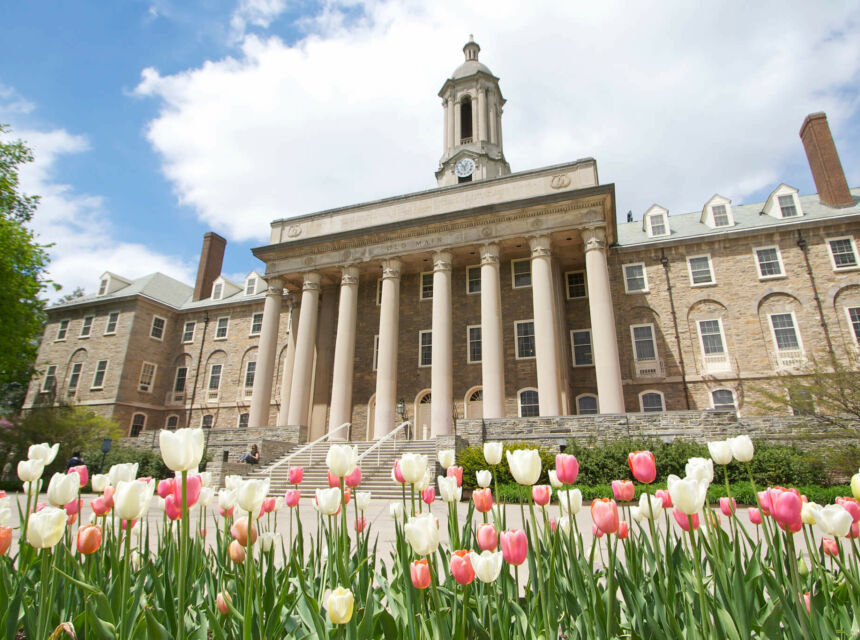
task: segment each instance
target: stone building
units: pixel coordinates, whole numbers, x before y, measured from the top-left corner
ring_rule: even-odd
[[[434,189],[272,222],[269,243],[252,251],[266,265],[264,274],[253,272],[240,284],[220,275],[226,241],[212,233],[205,235],[196,285],[191,287],[158,273],[133,281],[106,272],[96,294],[52,307],[25,407],[64,401],[85,405],[119,420],[135,436],[143,430],[187,426],[218,427],[301,426],[311,440],[333,430],[332,439],[370,440],[382,437],[403,420],[413,421],[415,439],[450,434],[465,419],[722,409],[751,414],[756,387],[778,388],[784,375],[798,375],[811,363],[836,358],[853,367],[860,342],[860,266],[855,238],[860,230],[860,189],[849,190],[824,113],[808,115],[799,131],[819,193],[801,196],[791,185],[777,185],[765,203],[733,204],[729,193],[703,197],[702,210],[676,215],[655,204],[638,220],[616,223],[614,184],[600,184],[594,158],[512,174],[503,152],[500,81],[478,60],[479,46],[471,40],[464,48],[465,61],[442,86],[443,149]]]

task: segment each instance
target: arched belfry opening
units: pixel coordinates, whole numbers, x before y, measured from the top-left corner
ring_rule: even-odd
[[[461,131],[461,144],[471,143],[473,139],[472,104],[471,97],[467,95],[461,100],[460,109]]]

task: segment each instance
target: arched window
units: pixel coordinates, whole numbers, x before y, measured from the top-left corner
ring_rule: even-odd
[[[202,417],[201,426],[203,428],[212,428],[214,422],[214,418],[212,414],[207,414]]]
[[[581,415],[598,414],[598,399],[596,395],[590,394],[582,394],[577,397],[577,413]]]
[[[130,437],[138,437],[141,431],[144,429],[146,421],[146,415],[141,413],[135,413],[132,417],[130,433]]]
[[[656,391],[646,391],[640,394],[640,408],[642,412],[661,412],[665,410],[663,393]]]
[[[723,410],[732,411],[736,410],[735,400],[733,391],[729,389],[718,389],[711,392],[712,400],[712,405],[715,410]]]
[[[461,129],[461,144],[472,142],[473,133],[472,112],[472,108],[471,97],[467,95],[463,97],[460,107]]]
[[[540,415],[538,390],[534,389],[525,389],[520,391],[518,395],[519,413],[520,417],[536,417]]]
[[[470,396],[468,400],[471,402],[482,401],[483,397],[483,393],[482,389],[476,389]]]
[[[179,419],[178,415],[171,415],[167,417],[165,428],[172,430],[174,430],[178,427]]]

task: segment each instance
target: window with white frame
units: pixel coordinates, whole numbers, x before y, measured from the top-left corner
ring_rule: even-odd
[[[591,333],[590,329],[583,329],[581,330],[573,330],[570,332],[571,338],[571,346],[573,362],[573,366],[577,367],[586,366],[594,366],[591,339]]]
[[[382,278],[377,279],[376,296],[376,304],[377,306],[381,305],[382,299],[382,282],[383,282]]]
[[[422,272],[420,275],[420,300],[428,300],[433,298],[433,272]]]
[[[187,344],[193,342],[195,333],[196,325],[196,321],[188,321],[184,323],[182,342]]]
[[[154,380],[156,369],[156,364],[148,362],[143,362],[140,373],[139,380],[139,391],[148,393],[151,392]]]
[[[379,345],[379,334],[374,335],[373,347],[372,368],[373,371],[376,371],[378,367]]]
[[[648,285],[646,272],[644,263],[626,264],[623,268],[626,293],[639,293],[648,292]]]
[[[780,252],[777,246],[763,247],[754,249],[759,278],[764,279],[782,277],[785,275]]]
[[[516,355],[516,359],[527,359],[535,357],[535,345],[534,320],[515,321]]]
[[[653,324],[643,324],[641,325],[631,325],[631,331],[634,348],[635,361],[651,361],[656,359],[656,349],[654,337]]]
[[[698,325],[700,340],[703,356],[704,369],[708,373],[712,373],[720,371],[726,371],[730,369],[727,351],[725,347],[725,343],[721,320],[719,319],[698,320]]]
[[[778,203],[782,218],[797,217],[798,212],[794,197],[792,194],[778,196]]]
[[[109,277],[101,279],[97,295],[100,296],[104,295],[106,293],[109,283]]]
[[[179,422],[179,416],[174,414],[169,416],[166,421],[165,426],[166,429],[173,430],[177,429]]]
[[[79,363],[73,363],[70,373],[67,388],[69,392],[73,392],[77,389],[80,379],[82,368],[82,363],[78,362]]]
[[[518,394],[519,417],[536,417],[540,415],[538,390],[534,389],[523,389]]]
[[[102,389],[104,386],[104,382],[108,365],[108,360],[99,360],[97,363],[91,387],[92,390]]]
[[[481,325],[473,325],[467,327],[467,363],[480,363],[482,359],[482,340]]]
[[[721,204],[712,206],[712,211],[714,226],[717,227],[731,226],[731,222],[726,204]]]
[[[89,337],[91,334],[94,316],[87,316],[83,318],[82,326],[79,337],[84,338]]]
[[[643,412],[661,412],[665,410],[664,405],[664,398],[662,393],[657,391],[647,391],[640,394],[640,410]]]
[[[512,278],[512,288],[524,288],[532,286],[531,265],[531,259],[529,258],[511,260]]]
[[[261,333],[263,321],[263,313],[255,313],[252,317],[250,335],[253,336],[258,335]]]
[[[150,337],[159,340],[163,340],[165,327],[166,323],[166,319],[158,316],[154,316],[152,322],[150,334]]]
[[[211,298],[214,300],[220,300],[222,296],[223,290],[223,283],[219,282],[213,283]]]
[[[201,428],[212,428],[214,423],[214,416],[211,414],[206,414],[202,416],[201,423]]]
[[[141,413],[135,413],[132,417],[131,427],[129,432],[130,437],[138,437],[142,430],[144,429],[146,421],[146,415]]]
[[[41,390],[44,393],[49,393],[55,391],[56,387],[56,375],[57,365],[50,365],[46,368]]]
[[[664,213],[655,213],[648,216],[648,228],[649,236],[654,237],[668,235],[668,231],[666,221],[666,217]]]
[[[576,398],[577,406],[577,413],[580,415],[587,415],[596,414],[599,412],[597,396],[592,394],[582,394]]]
[[[238,424],[238,428],[247,428],[249,423],[249,413],[244,412],[239,415]]]
[[[480,264],[475,266],[470,266],[466,268],[467,294],[476,294],[481,292],[481,268]]]
[[[183,366],[177,367],[175,376],[173,389],[174,393],[174,400],[182,400],[186,389],[186,385],[188,368]]]
[[[218,397],[222,371],[222,364],[211,364],[210,369],[207,390],[208,392],[207,397],[210,399],[217,399]]]
[[[432,330],[419,331],[419,367],[432,366]]]
[[[228,334],[229,321],[229,317],[221,317],[217,319],[215,333],[215,340],[223,340],[227,338]]]
[[[778,364],[782,367],[792,367],[801,366],[803,359],[803,354],[793,312],[787,313],[776,313],[770,315],[770,321],[777,353]]]
[[[566,273],[567,299],[586,298],[587,296],[587,288],[585,271],[576,271]]]
[[[842,237],[840,238],[832,238],[827,240],[829,250],[833,266],[835,270],[844,270],[856,268],[858,265],[856,246],[852,237]]]
[[[66,339],[67,334],[70,320],[65,319],[61,320],[59,324],[55,341],[62,341]]]
[[[710,257],[709,255],[687,257],[688,268],[690,277],[691,286],[698,286],[714,284],[714,279]]]
[[[257,277],[249,277],[246,282],[245,294],[249,296],[256,294],[257,290]]]
[[[256,361],[247,361],[246,366],[244,380],[244,386],[246,390],[252,389],[254,384],[255,375],[256,367]]]
[[[846,309],[849,325],[851,328],[856,345],[860,346],[860,307],[850,307]]]
[[[730,411],[736,410],[736,406],[734,392],[729,389],[718,389],[711,392],[711,400],[713,409],[717,410]]]
[[[114,335],[116,332],[118,321],[119,316],[119,312],[111,312],[108,317],[105,329],[104,335]]]

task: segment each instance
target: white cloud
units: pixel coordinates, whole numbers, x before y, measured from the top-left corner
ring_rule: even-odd
[[[231,27],[234,38],[240,38],[244,35],[248,25],[265,29],[269,27],[273,20],[286,10],[287,4],[286,0],[239,0],[239,4],[231,16]]]
[[[619,216],[629,208],[639,215],[655,200],[676,213],[697,210],[716,191],[738,202],[782,181],[812,185],[797,132],[806,113],[826,110],[837,139],[857,114],[860,73],[860,15],[854,4],[778,3],[568,3],[497,1],[490,4],[440,1],[378,0],[363,3],[328,1],[320,13],[297,24],[306,35],[290,46],[277,37],[245,36],[237,55],[167,76],[146,68],[136,93],[158,99],[161,112],[148,126],[148,138],[163,160],[163,169],[181,203],[192,206],[200,219],[233,239],[265,241],[270,220],[435,186],[434,172],[442,149],[442,110],[436,92],[462,59],[460,49],[471,30],[483,48],[481,58],[500,78],[507,103],[503,123],[506,156],[515,172],[589,156],[596,157],[602,181],[616,183]],[[851,185],[860,184],[860,153],[845,143],[839,148]],[[260,24],[268,24],[265,9],[282,3],[261,2]]]

